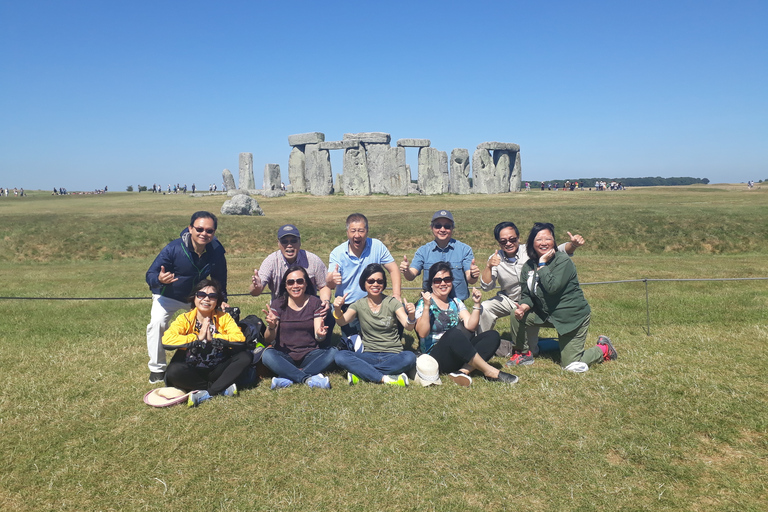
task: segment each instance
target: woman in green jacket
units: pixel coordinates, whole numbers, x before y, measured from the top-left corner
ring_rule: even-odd
[[[535,223],[528,237],[526,247],[529,259],[524,266],[521,275],[521,290],[522,294],[520,305],[515,312],[516,319],[521,320],[532,309],[553,328],[557,330],[561,356],[561,366],[565,369],[578,372],[586,371],[589,365],[607,360],[617,359],[617,353],[608,337],[600,336],[596,345],[586,350],[584,348],[590,321],[591,310],[580,287],[575,266],[567,255],[557,250],[554,232],[556,228],[550,223]]]

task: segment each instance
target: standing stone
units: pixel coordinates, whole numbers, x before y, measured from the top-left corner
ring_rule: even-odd
[[[406,166],[405,155],[405,151],[404,147],[391,147],[388,152],[389,158],[388,168],[389,172],[386,185],[389,195],[401,196],[402,195],[408,195],[408,186],[410,182],[410,176],[408,167]]]
[[[491,193],[506,193],[510,191],[510,180],[512,161],[512,155],[510,151],[504,150],[496,150],[493,152],[493,156],[495,171],[495,178],[494,182],[495,190]]]
[[[473,183],[472,190],[473,193],[490,194],[489,181],[493,179],[495,173],[492,158],[489,150],[483,149],[476,149],[473,155],[472,162]]]
[[[222,177],[226,190],[229,192],[237,189],[233,175],[229,169],[224,169],[222,172]]]
[[[371,194],[371,189],[365,150],[361,147],[353,147],[345,150],[343,164],[343,175],[342,186],[345,195],[352,196],[366,196]]]
[[[264,178],[262,195],[266,197],[280,197],[285,195],[285,193],[281,187],[281,173],[279,164],[266,164],[264,170]]]
[[[440,163],[439,170],[442,175],[442,193],[450,193],[450,180],[449,167],[448,156],[446,152],[440,150]]]
[[[424,147],[419,150],[418,159],[418,184],[422,194],[427,195],[434,195],[443,193],[443,174],[440,169],[440,162],[441,158],[440,151],[435,148],[429,147]]]
[[[343,181],[343,174],[338,174],[337,172],[336,177],[336,179],[334,189],[336,193],[346,193],[344,192]]]
[[[330,154],[328,150],[319,150],[317,144],[306,144],[305,149],[306,164],[305,173],[305,177],[307,184],[307,191],[316,196],[324,196],[333,194],[333,178],[330,159]]]
[[[293,147],[289,156],[288,173],[289,180],[292,192],[306,192],[305,173],[305,155],[303,151],[297,147]]]
[[[248,191],[256,189],[253,171],[253,157],[252,153],[239,153],[239,190],[248,190]]]
[[[377,193],[386,194],[389,192],[387,188],[390,174],[392,174],[390,152],[391,147],[387,144],[377,143],[364,143],[362,144],[366,151],[366,155],[368,170],[370,181],[371,193]]]
[[[457,148],[451,152],[450,173],[450,192],[456,194],[467,194],[471,193],[469,178],[469,155],[467,149]]]
[[[510,191],[515,192],[520,192],[522,184],[521,161],[520,151],[514,151],[514,164],[511,175],[510,180]]]

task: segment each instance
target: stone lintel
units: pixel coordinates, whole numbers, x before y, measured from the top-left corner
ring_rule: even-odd
[[[391,135],[387,133],[379,132],[364,132],[360,133],[345,133],[343,137],[344,140],[356,140],[363,143],[378,143],[389,144],[391,140]]]
[[[341,141],[334,141],[322,142],[318,144],[318,149],[323,150],[334,150],[355,148],[359,147],[360,141],[358,140],[343,140]]]
[[[491,142],[485,142],[478,145],[477,149],[493,150],[497,150],[512,151],[516,152],[520,150],[520,145],[513,143]]]
[[[290,146],[298,146],[308,144],[316,144],[325,141],[325,135],[320,132],[310,132],[301,134],[289,135],[288,142]]]
[[[402,139],[398,139],[396,143],[398,147],[430,147],[431,141],[428,139],[417,139],[406,138]]]

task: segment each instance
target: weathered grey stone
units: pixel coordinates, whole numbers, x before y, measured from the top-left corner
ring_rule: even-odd
[[[239,153],[239,184],[238,188],[241,190],[254,190],[256,189],[253,171],[253,157],[252,153]]]
[[[229,169],[224,169],[222,172],[222,178],[227,192],[237,189],[234,178],[232,174]]]
[[[472,163],[473,184],[472,189],[472,193],[489,194],[489,181],[493,180],[495,172],[490,151],[483,149],[476,149],[473,154]]]
[[[363,132],[359,133],[347,133],[343,135],[343,140],[357,140],[361,142],[368,143],[390,144],[391,140],[391,135],[386,133],[380,132]]]
[[[223,215],[252,215],[263,216],[264,213],[256,200],[245,194],[237,194],[229,200],[225,201],[221,208],[220,213]]]
[[[402,139],[398,139],[396,145],[399,147],[429,147],[431,143],[430,139],[413,139],[406,138]]]
[[[450,193],[450,180],[448,154],[441,150],[439,154],[440,160],[439,170],[442,175],[442,193]]]
[[[363,143],[362,145],[366,151],[366,155],[368,171],[370,182],[371,193],[378,193],[385,194],[389,193],[388,186],[389,179],[388,178],[392,171],[391,166],[390,148],[389,144],[373,143]]]
[[[408,195],[408,185],[410,182],[410,176],[405,160],[405,148],[399,147],[392,147],[388,149],[389,161],[387,173],[385,177],[386,181],[386,187],[389,195],[397,196]]]
[[[322,142],[318,144],[318,148],[322,150],[332,150],[347,149],[359,146],[360,141],[356,140],[341,140],[343,141],[338,141]]]
[[[495,180],[492,182],[494,187],[490,193],[506,193],[510,191],[510,179],[512,160],[513,157],[511,151],[498,150],[493,151],[493,159],[495,171]]]
[[[260,194],[266,197],[280,197],[285,195],[285,193],[281,187],[281,173],[279,164],[266,164],[264,170],[264,187]]]
[[[289,155],[288,174],[291,190],[293,192],[306,192],[305,175],[305,155],[303,150],[296,147],[294,147]]]
[[[344,154],[342,188],[345,195],[352,196],[365,196],[371,194],[370,180],[367,165],[366,151],[362,147],[346,149]]]
[[[521,161],[520,152],[516,151],[514,154],[514,163],[510,178],[510,192],[518,192],[521,190],[522,182]]]
[[[325,141],[325,134],[318,132],[310,132],[308,133],[290,135],[288,138],[288,142],[290,146],[298,146],[306,144],[316,144]]]
[[[330,159],[330,155],[328,150],[319,150],[317,144],[306,144],[305,149],[306,163],[305,176],[307,184],[307,191],[316,196],[324,196],[333,194],[333,178]]]
[[[335,193],[344,193],[343,184],[343,174],[338,174],[337,172],[336,177],[334,189]]]
[[[412,181],[409,185],[409,194],[414,194],[418,195],[422,193],[421,192],[419,188],[418,183],[413,183]]]
[[[443,193],[443,179],[444,175],[440,170],[441,158],[440,151],[435,148],[429,147],[419,149],[418,162],[418,185],[423,195],[434,195]]]
[[[467,149],[457,148],[451,152],[450,173],[450,192],[456,194],[467,194],[471,193],[469,177],[470,172],[469,161],[469,154]]]
[[[490,142],[485,142],[478,145],[477,149],[495,150],[512,151],[519,151],[520,148],[518,144],[512,143]]]

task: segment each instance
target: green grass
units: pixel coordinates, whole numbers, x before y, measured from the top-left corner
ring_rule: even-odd
[[[517,371],[521,382],[509,388],[477,380],[470,390],[445,382],[442,387],[398,389],[373,385],[347,386],[343,374],[333,374],[330,393],[296,386],[274,393],[262,384],[234,399],[216,399],[198,408],[150,409],[140,399],[148,391],[144,333],[150,300],[100,301],[1,300],[0,446],[6,463],[0,473],[0,509],[16,510],[764,510],[768,484],[767,281],[732,282],[649,282],[651,336],[646,335],[645,283],[583,286],[593,310],[591,338],[603,332],[614,340],[621,358],[580,375],[566,374],[545,357]],[[228,250],[231,293],[246,293],[250,273],[275,246],[276,227],[290,221],[301,227],[304,247],[324,257],[343,239],[343,219],[356,210],[369,215],[372,235],[383,239],[400,258],[429,239],[428,220],[435,210],[448,206],[457,218],[457,237],[473,246],[481,264],[494,248],[491,232],[497,221],[512,219],[524,230],[535,220],[553,221],[561,238],[567,230],[582,233],[589,242],[574,259],[582,282],[651,278],[768,277],[766,192],[711,186],[640,189],[612,193],[560,192],[460,197],[361,198],[292,196],[259,200],[267,217],[220,218],[219,235]],[[177,235],[195,209],[218,210],[224,198],[114,194],[105,196],[51,197],[42,191],[22,200],[0,200],[3,297],[149,297],[143,273],[162,246]],[[267,298],[244,296],[232,300],[247,313],[259,313]]]

